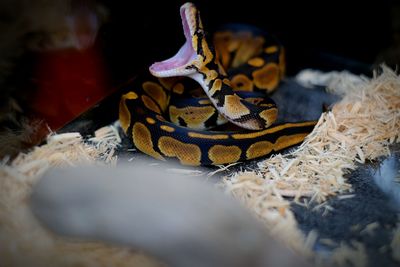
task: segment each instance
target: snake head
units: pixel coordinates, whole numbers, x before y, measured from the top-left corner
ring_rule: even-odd
[[[193,3],[186,3],[181,6],[180,11],[182,22],[183,30],[186,40],[184,44],[174,56],[161,62],[156,62],[150,66],[149,70],[154,76],[159,77],[188,76],[195,74],[201,67],[203,65],[207,63],[207,57],[210,58],[210,61],[214,58],[205,38],[203,27],[200,17],[200,13]]]

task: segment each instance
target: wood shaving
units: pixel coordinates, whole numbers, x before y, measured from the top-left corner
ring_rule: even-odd
[[[346,266],[363,267],[367,266],[368,262],[368,256],[365,248],[363,244],[359,242],[353,240],[350,245],[346,243],[342,242],[338,248],[334,249],[330,257],[330,261],[332,262],[334,266]]]
[[[371,223],[365,226],[365,228],[359,233],[362,234],[373,235],[375,230],[380,227],[378,222],[374,222],[372,223]]]
[[[336,242],[331,239],[327,238],[321,238],[320,240],[319,238],[319,243],[326,246],[332,247],[336,247],[339,245]]]
[[[199,170],[188,169],[172,168],[167,168],[166,170],[167,172],[171,172],[177,174],[181,174],[189,176],[202,176],[203,174],[203,172]]]
[[[340,195],[337,197],[339,201],[340,200],[344,200],[355,197],[355,194],[350,194],[346,195]]]
[[[305,241],[305,246],[309,248],[311,250],[313,250],[313,248],[317,240],[318,236],[317,232],[314,230],[313,230],[309,232]]]
[[[400,140],[400,78],[395,72],[383,65],[379,76],[374,72],[374,77],[370,80],[363,78],[355,84],[350,82],[346,87],[342,80],[336,89],[331,81],[329,91],[344,97],[332,107],[332,111],[323,113],[313,131],[299,147],[286,155],[277,154],[266,160],[259,162],[258,169],[252,172],[240,172],[233,175],[224,177],[222,183],[226,190],[241,201],[260,218],[277,237],[296,249],[300,248],[304,251],[305,238],[298,228],[289,207],[291,202],[283,197],[296,197],[292,203],[297,203],[301,197],[311,197],[310,201],[304,203],[307,207],[311,202],[322,203],[332,196],[348,193],[343,198],[353,197],[351,186],[346,180],[345,175],[356,168],[357,164],[383,156],[390,155],[389,145]],[[361,244],[356,244],[356,253],[365,253]],[[322,204],[320,208],[325,207],[326,212],[333,208]],[[283,212],[279,212],[281,207],[287,207]],[[278,227],[284,231],[277,231]],[[273,205],[267,203],[278,203]]]
[[[236,163],[232,163],[227,165],[219,165],[217,170],[210,172],[207,174],[207,177],[209,177],[213,176],[218,173],[229,170],[229,168],[238,164],[239,164],[237,161]]]

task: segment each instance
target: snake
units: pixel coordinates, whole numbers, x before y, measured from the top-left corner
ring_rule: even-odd
[[[119,120],[121,127],[128,138],[138,150],[154,158],[161,160],[178,160],[181,164],[193,166],[221,165],[247,161],[264,157],[302,143],[306,137],[314,128],[316,121],[289,122],[273,125],[278,115],[278,107],[269,96],[278,86],[285,74],[285,55],[283,46],[274,38],[264,34],[256,28],[231,25],[214,32],[212,39],[204,29],[199,10],[193,3],[188,2],[179,7],[185,42],[175,55],[165,60],[154,63],[125,86],[120,98],[119,109]],[[220,124],[227,123],[232,126],[227,130],[221,128]]]

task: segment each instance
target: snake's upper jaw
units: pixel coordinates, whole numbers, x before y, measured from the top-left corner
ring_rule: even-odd
[[[198,11],[195,6],[191,3],[187,3],[182,5],[180,9],[180,13],[182,20],[183,30],[186,40],[184,44],[174,56],[166,60],[152,64],[149,69],[152,74],[157,77],[189,76],[195,73],[196,69],[195,67],[199,57],[194,46],[197,40],[196,37],[196,33],[199,27],[202,27],[198,13]]]

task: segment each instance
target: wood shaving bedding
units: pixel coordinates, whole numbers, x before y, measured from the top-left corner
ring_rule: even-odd
[[[379,228],[379,226],[380,226],[378,222],[375,222],[371,223],[367,225],[366,225],[364,229],[360,231],[360,235],[361,234],[373,235],[375,230]]]
[[[343,99],[335,104],[330,112],[322,114],[314,130],[299,147],[289,154],[282,155],[278,154],[258,164],[258,169],[252,172],[240,172],[224,177],[222,183],[226,190],[240,200],[262,220],[275,236],[296,250],[311,255],[309,248],[305,248],[306,237],[298,229],[294,216],[289,207],[291,202],[283,197],[294,197],[293,203],[309,205],[309,202],[323,203],[328,197],[352,192],[351,186],[346,180],[344,175],[355,169],[357,164],[383,156],[390,155],[389,145],[400,142],[400,77],[394,72],[383,64],[380,75],[375,74],[371,81],[364,78],[356,83],[349,82],[347,88],[341,78],[335,88],[335,81],[330,81],[329,91],[341,95]],[[353,244],[356,248],[356,258],[364,258],[365,249],[359,244]],[[312,197],[308,203],[300,202],[302,197]],[[340,256],[334,256],[333,261],[340,264]],[[365,266],[366,262],[362,261],[355,266]],[[343,249],[350,249],[347,245],[343,244]]]
[[[54,166],[74,166],[84,164],[105,164],[113,166],[116,162],[114,152],[119,136],[113,133],[113,128],[103,128],[89,142],[85,142],[79,133],[69,133],[49,136],[46,144],[38,147],[26,154],[21,154],[10,163],[3,161],[0,166],[0,266],[116,266],[136,266],[153,267],[162,265],[149,257],[140,252],[133,252],[129,249],[106,245],[102,243],[82,242],[70,241],[55,236],[41,227],[31,213],[27,201],[32,187],[44,172]]]

